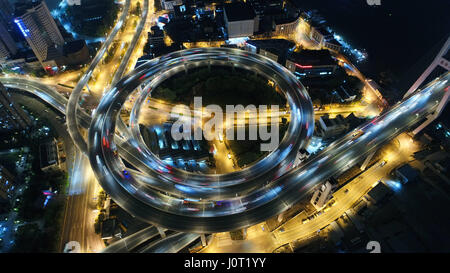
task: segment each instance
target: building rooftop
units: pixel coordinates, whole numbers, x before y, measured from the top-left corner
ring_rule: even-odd
[[[37,1],[33,2],[29,1],[20,1],[15,4],[15,9],[14,13],[15,17],[19,17],[25,14],[28,10],[32,9],[41,4],[42,1]],[[45,2],[44,3],[45,5]]]
[[[253,20],[256,16],[255,12],[251,6],[247,4],[241,3],[231,3],[233,4],[228,4],[224,7],[226,15],[228,21],[236,21]]]
[[[271,48],[278,49],[291,49],[295,48],[296,44],[290,41],[283,39],[265,39],[263,40],[247,40],[246,43],[254,46],[258,48],[267,49]]]
[[[401,174],[402,176],[406,178],[407,181],[413,181],[417,179],[419,175],[418,171],[412,167],[408,164],[406,164],[401,167],[397,169],[397,173]]]
[[[327,50],[303,50],[299,52],[292,52],[288,58],[290,60],[300,65],[305,66],[317,66],[336,65],[336,62],[332,57],[329,51]]]
[[[284,17],[280,18],[276,17],[275,19],[274,17],[274,21],[276,25],[282,25],[292,23],[298,20],[296,19],[298,18],[290,18]]]
[[[265,40],[249,40],[245,43],[252,46],[253,46],[259,49],[262,49],[273,54],[277,55],[278,57],[282,57],[283,61],[284,62],[286,55],[295,48],[296,44],[292,42],[284,39],[267,39]]]
[[[148,33],[154,37],[164,36],[164,32],[157,26],[152,26],[151,28],[151,32]]]
[[[329,117],[325,116],[320,118],[322,119],[322,120],[327,127],[329,127],[333,126],[333,123]]]
[[[56,47],[52,46],[51,46],[47,48],[47,52],[46,61],[49,61],[58,59],[62,57],[62,50]]]
[[[327,39],[326,42],[339,46],[342,46],[336,39],[332,38],[331,39]]]
[[[322,35],[326,37],[328,36],[332,36],[332,33],[328,31],[328,29],[324,26],[319,26],[321,27],[317,27],[316,30],[322,34]]]
[[[352,113],[346,117],[345,120],[349,125],[349,127],[354,128],[362,124],[366,119],[362,118],[359,118],[354,115],[354,113]]]
[[[77,52],[81,50],[86,46],[87,46],[85,40],[74,40],[76,41],[67,42],[64,46],[63,50],[65,55],[72,53]]]
[[[39,148],[40,154],[40,161],[41,169],[43,169],[58,163],[58,154],[57,150],[56,141],[54,138],[53,140],[49,140],[45,142],[40,144]]]
[[[390,192],[389,188],[382,183],[380,182],[372,189],[366,194],[371,198],[377,203],[381,202]]]
[[[114,230],[116,225],[116,223],[115,219],[108,219],[104,221],[103,221],[101,226],[101,233],[102,239],[109,239],[113,237]]]

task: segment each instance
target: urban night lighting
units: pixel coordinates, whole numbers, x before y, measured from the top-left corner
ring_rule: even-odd
[[[448,233],[450,134],[447,104],[450,96],[448,4],[439,0],[420,4],[395,1],[350,1],[270,0],[223,1],[209,0],[95,0],[72,1],[30,0],[12,1],[0,0],[0,253],[179,253],[168,263],[157,260],[165,270],[206,271],[279,271],[284,258],[299,266],[297,255],[304,253],[450,253],[450,237]],[[337,264],[319,255],[322,264],[342,265],[341,255]],[[195,253],[227,253],[233,256],[200,256]],[[78,259],[85,257],[68,254],[62,256]],[[286,257],[277,253],[294,253]],[[244,253],[257,253],[248,258]]]

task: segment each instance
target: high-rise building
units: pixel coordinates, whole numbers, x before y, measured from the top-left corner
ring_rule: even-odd
[[[13,195],[13,193],[16,187],[14,178],[15,179],[14,175],[1,165],[0,166],[0,201],[8,201]]]
[[[12,37],[9,33],[6,26],[0,21],[0,60],[8,58],[16,54],[18,49]]]
[[[17,47],[12,37],[8,31],[10,24],[11,26],[14,11],[12,6],[9,2],[9,0],[0,0],[0,60],[3,59],[8,58],[17,53]]]
[[[0,0],[0,17],[1,15],[0,21],[3,20],[7,22],[8,22],[13,19],[14,14],[14,10],[12,5],[10,4],[10,0]]]
[[[0,130],[23,129],[29,128],[32,124],[30,117],[15,103],[11,99],[5,87],[0,83]]]
[[[40,61],[44,68],[55,66],[54,59],[58,52],[62,52],[62,48],[64,44],[64,40],[60,31],[58,28],[56,23],[44,1],[39,2],[23,3],[16,6],[16,10],[14,22],[15,22],[38,59]]]

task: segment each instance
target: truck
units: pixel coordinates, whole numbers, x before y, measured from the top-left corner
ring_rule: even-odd
[[[351,141],[353,141],[357,139],[363,135],[364,135],[365,132],[361,130],[358,130],[352,133],[352,137]]]

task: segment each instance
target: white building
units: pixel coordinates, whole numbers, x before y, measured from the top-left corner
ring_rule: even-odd
[[[325,116],[321,116],[319,119],[318,125],[318,132],[323,138],[327,138],[339,135],[345,132],[349,129],[349,125],[341,115],[337,115],[335,119],[330,119],[326,114]]]
[[[335,187],[331,183],[327,181],[326,183],[320,186],[319,187],[314,193],[312,197],[310,202],[314,207],[318,211],[319,211],[326,205],[328,201],[332,199],[332,194]]]
[[[273,35],[276,36],[287,36],[289,37],[293,32],[294,34],[296,30],[302,19],[303,18],[299,17],[293,21],[292,20],[282,19],[276,19],[274,20],[275,26],[275,30],[273,31]]]
[[[252,7],[248,5],[241,3],[234,3],[225,6],[224,10],[225,24],[227,28],[228,32],[228,38],[247,37],[252,35],[259,30],[259,17],[255,13]]]
[[[307,151],[303,149],[302,149],[297,153],[296,158],[293,164],[294,169],[296,167],[310,156],[310,153]]]
[[[325,27],[311,27],[310,34],[310,38],[319,44],[322,48],[326,48],[330,50],[332,50],[336,52],[340,52],[342,46],[334,37]]]
[[[161,0],[161,7],[165,10],[169,10],[173,11],[174,10],[174,6],[183,4],[183,1],[181,0]]]

